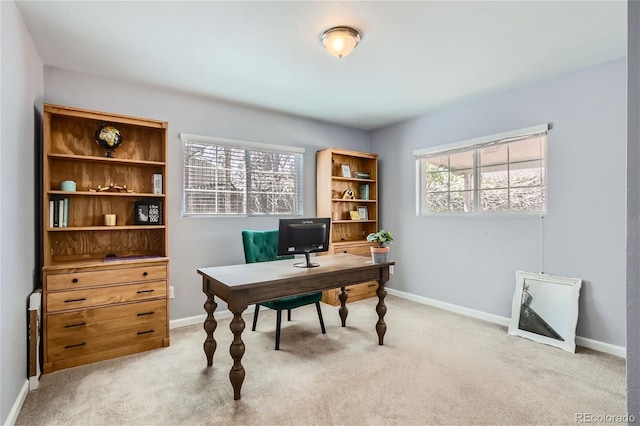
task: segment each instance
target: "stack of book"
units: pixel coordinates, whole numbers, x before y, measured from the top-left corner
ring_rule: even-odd
[[[59,199],[50,200],[49,211],[50,227],[68,227],[68,213],[69,209],[68,206],[69,202],[68,198],[61,198]]]

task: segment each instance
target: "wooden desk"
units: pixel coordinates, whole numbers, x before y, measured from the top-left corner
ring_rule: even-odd
[[[389,278],[389,266],[396,262],[374,264],[365,257],[347,254],[336,255],[318,256],[312,259],[321,266],[313,268],[299,268],[292,266],[301,259],[201,268],[196,271],[203,277],[203,291],[207,297],[204,307],[208,315],[203,325],[207,335],[204,346],[208,366],[212,365],[213,355],[217,346],[213,334],[217,326],[214,314],[217,304],[214,299],[214,295],[225,301],[233,315],[230,328],[234,336],[230,349],[233,365],[229,374],[234,391],[234,400],[240,399],[241,387],[245,377],[245,371],[241,363],[245,350],[245,346],[241,338],[245,325],[242,314],[250,304],[291,296],[341,287],[339,314],[344,328],[348,312],[346,305],[348,296],[344,288],[348,285],[374,280],[379,283],[377,291],[378,301],[376,308],[378,319],[376,326],[379,345],[383,345],[383,340],[386,330],[384,318],[387,309],[384,300],[386,293],[384,286]]]

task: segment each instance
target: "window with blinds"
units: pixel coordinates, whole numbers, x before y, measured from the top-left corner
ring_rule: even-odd
[[[303,150],[295,148],[222,139],[186,134],[181,134],[183,145],[183,215],[228,215],[237,216],[260,215],[302,215]]]
[[[418,214],[453,213],[531,213],[542,214],[546,212],[546,159],[547,125],[484,137],[476,140],[453,144],[415,152],[419,182],[418,187]]]

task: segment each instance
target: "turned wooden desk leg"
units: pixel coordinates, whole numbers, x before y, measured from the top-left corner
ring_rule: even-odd
[[[339,297],[340,302],[339,315],[341,319],[342,325],[342,327],[346,327],[346,321],[348,314],[348,308],[346,307],[346,303],[348,296],[344,286],[342,286],[338,297]]]
[[[230,324],[230,328],[234,336],[233,340],[230,347],[230,353],[233,360],[233,365],[229,374],[229,376],[234,392],[234,400],[239,400],[241,396],[241,389],[245,376],[245,371],[242,365],[241,360],[245,351],[245,345],[241,338],[241,334],[245,327],[245,322],[242,317],[242,310],[238,311],[232,309],[233,315],[233,319]]]
[[[383,345],[384,336],[386,332],[387,327],[384,321],[384,317],[387,311],[387,308],[384,302],[385,297],[387,293],[384,287],[386,280],[381,279],[379,282],[378,288],[376,291],[378,298],[378,303],[376,307],[376,311],[378,315],[378,320],[376,324],[376,329],[379,339],[379,345]]]
[[[208,314],[203,326],[207,336],[203,345],[203,347],[207,360],[207,366],[212,366],[213,356],[217,347],[217,344],[213,336],[213,334],[217,326],[217,322],[214,317],[214,312],[217,307],[217,303],[215,301],[213,292],[208,291],[207,284],[205,279],[203,284],[205,293],[207,296],[207,300],[204,305],[205,310]]]

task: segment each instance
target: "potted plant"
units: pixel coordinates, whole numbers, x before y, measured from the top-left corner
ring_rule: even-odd
[[[374,233],[371,233],[366,237],[367,241],[377,243],[377,246],[370,247],[373,263],[384,263],[388,261],[388,256],[390,249],[385,245],[390,244],[394,241],[391,232],[387,231],[389,230],[382,229]]]

